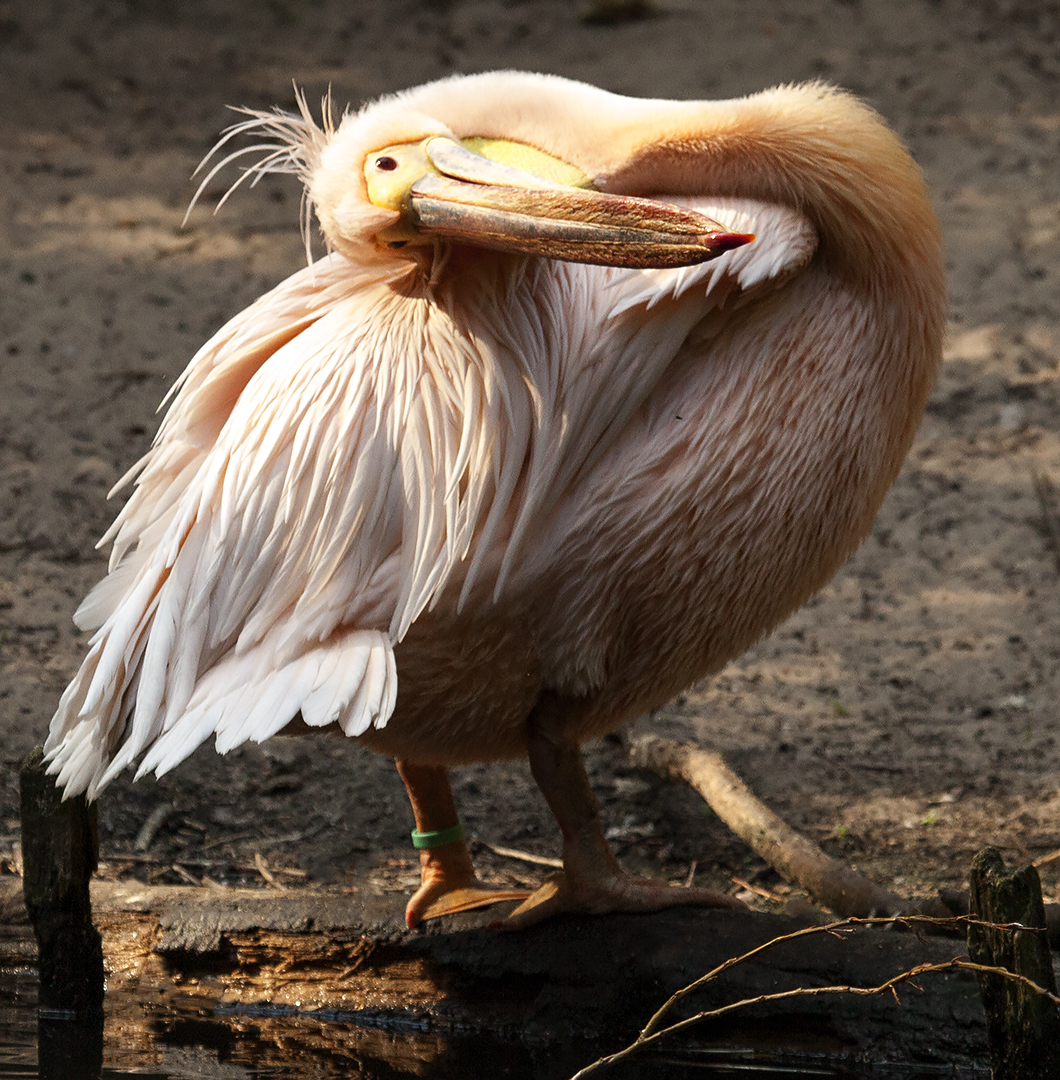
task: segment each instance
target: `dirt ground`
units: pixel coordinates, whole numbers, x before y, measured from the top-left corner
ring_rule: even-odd
[[[194,167],[232,117],[225,105],[293,106],[292,79],[315,101],[329,84],[341,104],[450,74],[506,67],[555,72],[630,94],[685,98],[734,96],[780,82],[824,77],[866,96],[899,131],[926,172],[947,240],[952,312],[944,367],[917,441],[868,543],[820,596],[742,659],[641,725],[719,748],[776,811],[898,892],[920,895],[963,881],[973,852],[995,843],[1013,860],[1040,856],[1060,846],[1060,577],[1033,479],[1037,473],[1060,484],[1060,154],[1060,16],[1056,5],[1017,0],[972,3],[670,0],[649,4],[437,0],[376,2],[209,0],[0,3],[0,861],[10,873],[18,828],[17,762],[41,737],[86,644],[70,615],[105,565],[94,545],[117,510],[105,493],[147,447],[157,424],[154,409],[201,341],[255,297],[303,264],[296,186],[273,177],[209,215],[216,188],[182,229]],[[104,872],[177,883],[185,877],[260,881],[253,858],[312,879],[404,891],[415,878],[410,813],[392,763],[339,740],[273,742],[218,758],[208,746],[161,781],[115,782],[100,804]],[[622,861],[685,880],[695,860],[697,881],[739,890],[729,874],[775,889],[780,881],[720,826],[694,794],[631,769],[614,741],[587,747],[588,765]],[[557,831],[523,764],[462,768],[453,780],[468,832],[485,840],[555,856]],[[538,869],[479,851],[493,876],[534,880]],[[1060,862],[1043,867],[1047,895],[1060,900]],[[150,817],[154,836],[142,851],[133,843]]]

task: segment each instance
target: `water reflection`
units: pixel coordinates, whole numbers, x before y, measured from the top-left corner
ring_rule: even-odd
[[[121,1077],[152,1077],[158,1080],[316,1080],[335,1077],[381,1080],[415,1077],[425,1080],[564,1080],[604,1050],[582,1042],[563,1046],[521,1046],[477,1036],[444,1038],[426,1030],[398,1030],[381,1016],[363,1023],[298,1014],[275,1015],[276,1009],[245,1009],[226,1013],[205,1009],[197,1016],[140,1006],[140,1023],[129,1025],[131,1001],[108,1001],[107,1029],[79,1030],[74,1022],[46,1018],[35,1025],[36,1003],[22,992],[18,1006],[0,1005],[0,1080],[116,1080]],[[957,1071],[949,1067],[846,1066],[802,1056],[797,1062],[778,1055],[694,1047],[636,1059],[601,1075],[608,1080],[742,1080],[823,1077],[839,1080],[935,1080],[941,1076],[985,1079],[989,1071]],[[0,985],[0,1001],[12,999]],[[38,1066],[36,1037],[40,1033]]]
[[[37,970],[27,967],[0,971],[0,1080],[117,1080],[126,1076],[164,1080],[324,1080],[341,1077],[359,1080],[565,1080],[600,1054],[619,1048],[576,1042],[543,1045],[439,1033],[423,1020],[378,1013],[305,1012],[269,1006],[218,1007],[205,998],[122,989],[107,992],[104,1026],[82,1026],[73,1021],[46,1016],[37,1020]],[[822,1076],[834,1080],[932,1080],[944,1076],[985,1080],[990,1071],[958,1070],[948,1066],[911,1068],[877,1063],[858,1066],[839,1063],[827,1054],[792,1056],[704,1045],[643,1056],[601,1075],[601,1080],[779,1080]]]
[[[75,1077],[87,1080],[100,1080],[103,1066],[103,1017],[99,1015],[85,1019],[75,1016],[52,1015],[62,1010],[42,1010],[38,1018],[37,1038],[38,1044],[38,1064],[40,1080],[70,1080]]]

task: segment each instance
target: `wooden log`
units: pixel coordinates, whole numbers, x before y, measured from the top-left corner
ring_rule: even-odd
[[[404,893],[375,891],[366,871],[356,891],[303,887],[286,890],[147,886],[134,882],[95,881],[92,888],[94,917],[103,933],[108,979],[108,1044],[149,1051],[160,1014],[211,1017],[262,1064],[291,1067],[316,1039],[329,1045],[336,1061],[375,1054],[364,1041],[366,1031],[421,1031],[427,1043],[465,1038],[479,1056],[485,1039],[503,1039],[505,1059],[529,1046],[536,1062],[558,1060],[574,1040],[578,1049],[565,1072],[556,1066],[551,1075],[568,1075],[603,1052],[625,1045],[668,996],[726,960],[806,924],[789,918],[752,912],[676,909],[648,916],[563,917],[515,934],[488,930],[497,910],[470,912],[408,931],[403,922]],[[802,998],[756,1006],[691,1030],[695,1043],[718,1052],[781,1054],[785,1063],[843,1064],[890,1063],[972,1068],[987,1060],[983,1014],[974,977],[956,970],[918,980],[923,992],[899,988],[900,1004],[890,996]],[[686,1000],[693,1010],[790,989],[838,984],[871,986],[922,963],[948,960],[960,947],[949,941],[865,929],[839,937],[827,933],[775,945]]]
[[[45,1080],[77,1076],[89,1080],[100,1075],[102,1067],[104,975],[102,939],[92,922],[89,883],[97,863],[98,845],[95,810],[82,796],[63,801],[53,778],[45,774],[42,747],[37,747],[25,760],[20,771],[20,797],[24,900],[38,945],[39,988],[38,1035],[40,1076]]]
[[[1037,870],[1031,865],[1007,874],[999,852],[991,847],[979,853],[972,862],[970,902],[972,914],[987,922],[1021,924],[1018,928],[1005,929],[970,925],[968,935],[969,953],[974,962],[1002,968],[1027,978],[1055,996],[1057,989],[1048,940],[1041,887]],[[993,1080],[1054,1080],[1060,1076],[1060,1010],[1052,1001],[1023,984],[983,971],[977,975],[986,1016]]]

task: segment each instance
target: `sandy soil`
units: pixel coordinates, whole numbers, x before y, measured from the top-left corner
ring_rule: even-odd
[[[952,320],[943,373],[913,451],[867,545],[819,597],[752,652],[648,722],[665,733],[719,747],[777,811],[900,892],[921,893],[963,880],[972,852],[992,842],[1013,858],[1042,855],[1060,845],[1060,761],[1055,704],[1060,686],[1060,580],[1032,480],[1037,472],[1060,482],[1060,322],[1056,262],[1060,247],[1060,20],[1054,6],[1019,0],[974,3],[662,0],[651,18],[612,19],[622,5],[443,0],[352,3],[218,0],[23,4],[0,1],[0,708],[0,857],[17,839],[17,762],[42,736],[58,696],[85,649],[70,614],[104,567],[94,544],[116,510],[105,493],[149,445],[157,404],[196,348],[217,326],[302,263],[295,187],[276,178],[238,196],[214,219],[203,207],[181,228],[193,168],[231,117],[225,105],[293,105],[292,78],[315,100],[330,82],[338,102],[353,102],[447,74],[507,66],[560,73],[634,95],[728,97],[782,81],[824,77],[866,96],[897,127],[926,171],[947,238]],[[253,858],[340,884],[351,871],[398,891],[414,878],[404,792],[390,763],[336,739],[248,747],[221,760],[207,747],[161,782],[115,782],[100,807],[106,871],[177,882],[182,872],[230,881],[254,877]],[[613,742],[588,747],[590,770],[621,858],[683,879],[696,859],[699,879],[735,889],[726,874],[778,883],[688,792],[631,770]],[[523,765],[461,769],[454,782],[469,832],[491,841],[555,855],[557,832]],[[153,809],[168,807],[148,849],[122,860]],[[482,854],[493,874],[533,878],[534,869]],[[1047,893],[1060,893],[1060,862],[1044,870]]]

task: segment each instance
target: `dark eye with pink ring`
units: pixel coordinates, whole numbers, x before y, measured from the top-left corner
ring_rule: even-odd
[[[386,172],[393,171],[398,168],[398,163],[393,157],[387,156],[381,156],[376,159],[374,164],[378,170]]]

